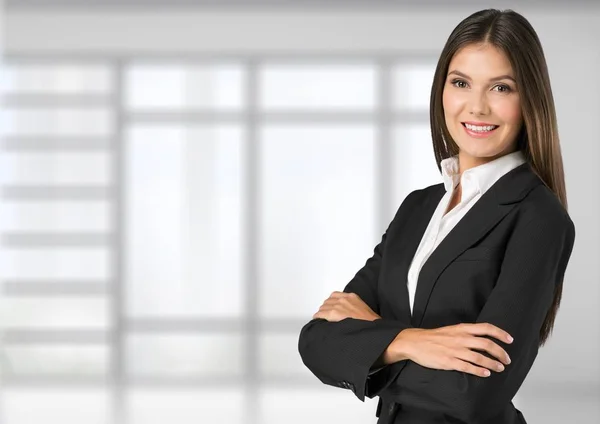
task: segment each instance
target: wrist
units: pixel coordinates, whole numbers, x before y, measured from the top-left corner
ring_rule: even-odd
[[[410,337],[411,333],[418,329],[410,328],[406,329],[401,331],[390,345],[391,349],[390,355],[394,362],[412,359],[412,340]]]

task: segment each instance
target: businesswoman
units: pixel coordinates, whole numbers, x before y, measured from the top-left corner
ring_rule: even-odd
[[[517,12],[492,10],[477,11],[455,27],[441,53],[432,84],[430,118],[433,148],[444,182],[412,192],[403,201],[374,252],[341,293],[335,291],[301,330],[298,347],[304,364],[325,384],[352,390],[359,399],[378,396],[377,423],[525,424],[526,420],[511,402],[532,366],[538,350],[550,336],[561,299],[563,277],[574,245],[575,227],[568,214],[564,178],[555,111],[546,63],[540,41],[528,21]]]

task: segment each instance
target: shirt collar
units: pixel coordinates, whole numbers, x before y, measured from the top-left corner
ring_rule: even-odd
[[[495,182],[508,172],[526,162],[524,154],[519,150],[500,157],[484,164],[469,169],[463,172],[462,179],[463,190],[472,188],[477,192],[481,194],[485,193]],[[444,159],[440,162],[444,184],[446,191],[450,191],[458,184],[460,176],[458,175],[459,167],[457,155]]]

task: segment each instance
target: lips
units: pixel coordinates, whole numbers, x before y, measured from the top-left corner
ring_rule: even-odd
[[[464,124],[468,124],[474,126],[497,126],[497,125],[489,123],[484,122],[472,121],[465,121],[460,123]]]
[[[471,130],[470,129],[466,127],[465,123],[461,123],[466,133],[470,136],[474,138],[484,138],[489,136],[493,134],[494,132],[499,126],[489,125],[480,125],[483,126],[491,126],[494,128],[493,129],[485,131],[481,131]]]
[[[470,122],[461,122],[461,123],[465,128],[466,126],[466,125],[478,127],[494,127],[493,129],[499,128],[498,127],[498,125],[483,123],[477,123],[477,124]]]

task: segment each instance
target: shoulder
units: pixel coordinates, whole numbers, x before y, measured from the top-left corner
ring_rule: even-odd
[[[444,186],[441,182],[440,184],[438,184],[419,189],[414,190],[409,193],[402,202],[397,209],[392,222],[405,219],[409,216],[412,216],[416,211],[421,210],[422,207],[427,205],[430,200],[435,199],[441,199],[445,191]]]
[[[412,191],[405,199],[404,203],[418,203],[426,200],[433,196],[441,197],[445,191],[444,185],[442,182],[437,184],[431,185],[423,188]]]
[[[573,222],[568,212],[563,206],[559,199],[554,192],[543,183],[541,183],[532,189],[522,201],[518,209],[519,219],[527,223],[533,223],[542,224],[547,227],[550,226],[557,229],[562,229],[574,233],[575,227]]]
[[[398,207],[396,214],[397,216],[424,205],[431,198],[441,198],[445,191],[443,183],[433,185],[423,188],[414,190],[409,193]]]

